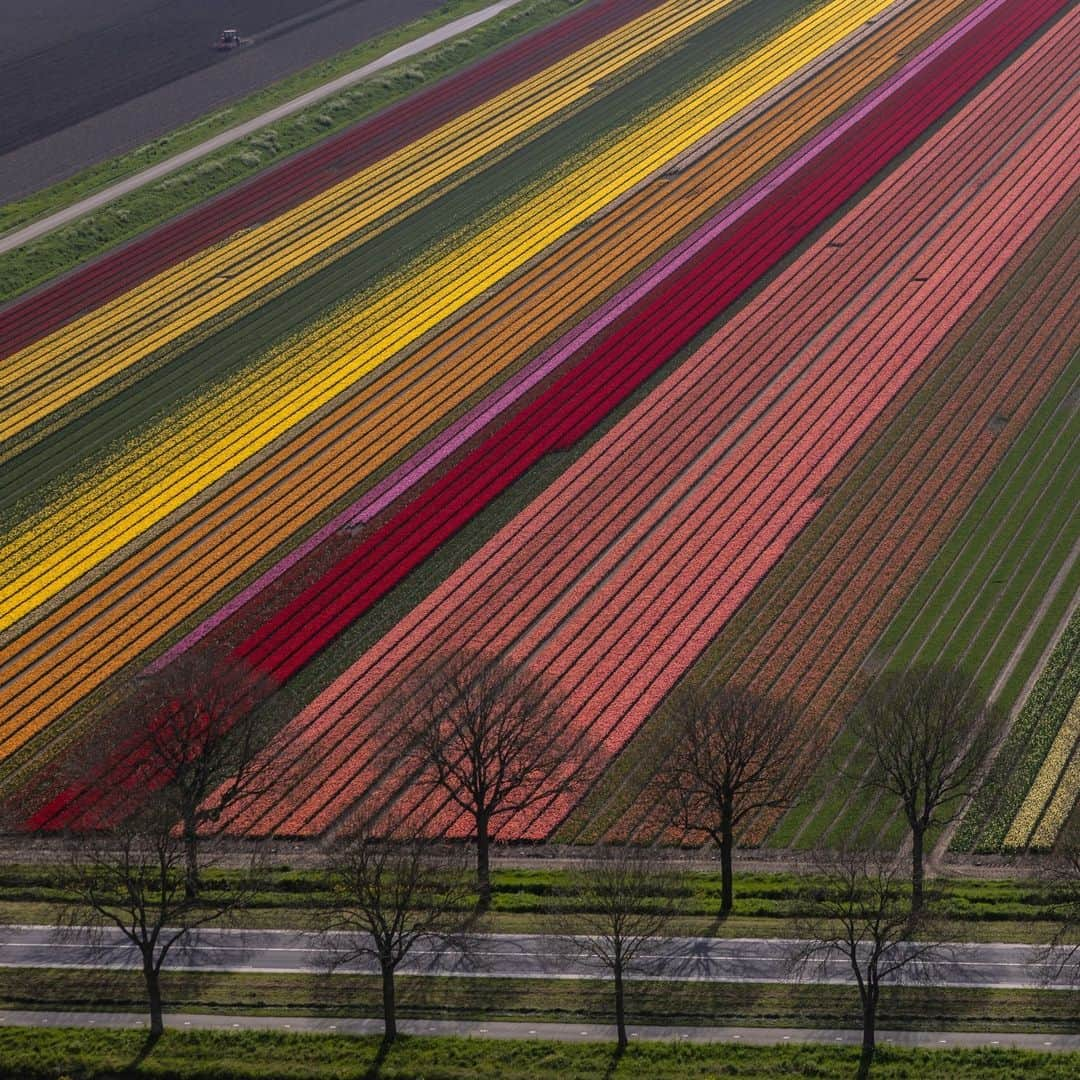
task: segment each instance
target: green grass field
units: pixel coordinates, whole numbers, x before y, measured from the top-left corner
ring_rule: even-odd
[[[791,935],[796,917],[802,913],[801,896],[813,879],[793,873],[736,872],[734,913],[720,920],[720,873],[694,870],[683,874],[670,902],[679,913],[667,932],[724,937],[782,937]],[[1054,934],[1061,895],[1041,882],[1018,879],[940,879],[931,905],[945,925],[945,936],[953,940],[1045,942]],[[492,911],[480,929],[496,932],[558,932],[564,928],[562,913],[582,910],[569,873],[561,869],[494,869]],[[233,915],[233,925],[266,928],[316,928],[323,924],[332,900],[326,876],[321,871],[280,869],[260,870],[260,881],[244,907]],[[64,897],[47,867],[8,865],[0,869],[0,923],[37,924],[57,922]],[[204,885],[208,897],[229,886],[236,871],[217,870],[207,872]]]
[[[620,1057],[607,1045],[401,1037],[384,1057],[379,1052],[379,1039],[256,1033],[167,1033],[143,1060],[143,1038],[136,1032],[6,1029],[0,1031],[0,1076],[21,1080],[53,1080],[65,1075],[87,1080],[120,1077],[168,1077],[177,1080],[263,1080],[267,1077],[337,1080],[366,1077],[466,1080],[490,1077],[505,1080],[613,1077],[647,1077],[658,1080],[735,1076],[748,1080],[797,1077],[844,1077],[853,1075],[858,1049],[817,1046],[754,1047],[650,1043],[633,1045]],[[896,1080],[932,1076],[963,1080],[994,1077],[1057,1080],[1076,1076],[1076,1054],[1040,1054],[1011,1050],[946,1050],[918,1051],[887,1048],[880,1050],[872,1074],[880,1080]]]

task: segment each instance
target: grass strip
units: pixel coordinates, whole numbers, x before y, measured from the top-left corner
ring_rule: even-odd
[[[273,1032],[167,1032],[146,1056],[145,1037],[138,1032],[11,1028],[0,1030],[0,1077],[35,1080],[75,1074],[84,1080],[111,1077],[213,1078],[225,1080],[302,1077],[313,1080],[371,1077],[446,1080],[483,1078],[551,1080],[604,1076],[686,1080],[724,1075],[750,1079],[848,1076],[854,1074],[859,1048],[810,1045],[756,1047],[715,1044],[696,1045],[656,1042],[631,1045],[622,1055],[606,1044],[558,1044],[539,1040],[517,1041],[400,1037],[388,1051],[380,1052],[380,1039],[328,1035],[298,1035]],[[874,1075],[877,1080],[896,1080],[918,1076],[946,1076],[959,1080],[980,1077],[1070,1078],[1076,1075],[1076,1055],[1010,1050],[913,1050],[885,1047],[875,1056]]]
[[[682,916],[671,932],[710,936],[789,936],[793,919],[803,911],[801,899],[812,877],[793,873],[738,872],[733,916],[720,922],[721,878],[719,872],[687,870],[667,896],[678,903]],[[940,893],[931,900],[934,912],[949,924],[948,937],[961,940],[1015,940],[1037,942],[1048,940],[1063,897],[1046,883],[1020,879],[956,879],[936,880]],[[559,914],[583,910],[571,873],[561,869],[497,869],[492,872],[493,895],[492,914],[484,929],[493,932],[559,931]],[[255,891],[235,920],[238,925],[253,927],[312,928],[321,924],[334,901],[328,876],[319,869],[261,869]],[[6,865],[0,873],[0,922],[11,924],[49,924],[56,923],[66,895],[57,887],[49,865]],[[215,869],[205,872],[204,891],[209,899],[233,886],[237,870]]]
[[[388,69],[288,119],[254,133],[182,170],[125,196],[98,211],[0,257],[0,302],[6,301],[220,193],[276,163],[450,73],[572,9],[578,0],[526,0],[481,26]],[[62,208],[98,190],[356,68],[399,45],[484,5],[489,0],[448,0],[437,11],[279,82],[225,110],[218,111],[124,156],[94,167],[45,191],[0,208],[0,233]]]
[[[627,989],[627,1011],[634,1023],[741,1026],[858,1027],[858,998],[852,986],[630,980]],[[172,971],[165,969],[162,980],[164,1001],[170,1012],[324,1017],[380,1016],[382,984],[377,976],[304,973],[239,973]],[[402,975],[397,984],[401,1017],[546,1022],[610,1022],[612,986],[603,979],[482,978]],[[1075,1029],[1075,1006],[1066,994],[1050,990],[890,987],[882,992],[880,1026],[901,1030],[919,1029],[1066,1032]],[[0,968],[0,1008],[87,1011],[142,1011],[145,1007],[143,977],[135,971]]]

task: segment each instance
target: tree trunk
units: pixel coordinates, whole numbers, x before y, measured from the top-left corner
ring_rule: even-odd
[[[485,912],[490,909],[491,901],[490,867],[489,854],[490,841],[488,829],[488,819],[486,814],[478,814],[476,819],[477,835],[477,868],[478,910]]]
[[[384,1020],[384,1042],[390,1043],[397,1037],[396,1018],[395,973],[393,966],[385,962],[381,962],[383,1010]]]
[[[148,996],[150,1019],[149,1038],[157,1040],[164,1032],[163,1013],[159,973],[150,960],[144,960],[143,968]]]
[[[876,994],[869,992],[863,1003],[863,1024],[861,1052],[857,1075],[858,1080],[864,1080],[868,1077],[875,1052],[876,1042]]]
[[[188,900],[196,898],[199,890],[198,838],[194,828],[185,827],[184,836],[185,860],[185,893]]]
[[[924,902],[924,869],[923,865],[924,851],[924,826],[918,825],[912,828],[912,911],[917,912],[922,910]]]
[[[720,848],[722,879],[722,890],[720,910],[720,916],[727,917],[733,909],[733,871],[732,864],[734,840],[733,835],[732,812],[730,806],[724,805],[721,814],[721,825]]]
[[[623,974],[622,963],[616,963],[614,970],[615,1004],[617,1035],[617,1045],[620,1050],[626,1049],[628,1042],[625,1019],[625,1008]]]

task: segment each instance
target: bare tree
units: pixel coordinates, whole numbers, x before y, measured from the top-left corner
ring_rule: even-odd
[[[457,939],[468,927],[473,885],[459,850],[437,847],[419,833],[399,827],[390,838],[376,833],[366,821],[347,837],[329,844],[324,855],[332,878],[334,895],[334,913],[327,929],[334,969],[362,957],[374,957],[381,972],[385,1044],[397,1036],[395,977],[397,969],[417,943]]]
[[[817,876],[807,882],[801,902],[802,913],[796,920],[797,941],[792,948],[792,966],[800,977],[812,977],[814,969],[838,960],[848,968],[859,992],[862,1021],[862,1049],[858,1074],[860,1080],[868,1075],[875,1054],[877,1013],[882,985],[925,981],[932,964],[943,957],[946,949],[936,935],[937,927],[924,910],[912,911],[907,879],[899,858],[874,852],[852,850],[819,855],[815,861]]]
[[[195,929],[218,920],[245,902],[251,893],[254,865],[235,876],[230,888],[216,891],[212,900],[188,896],[185,886],[187,854],[183,838],[176,826],[176,805],[168,792],[152,794],[137,811],[112,829],[69,834],[64,857],[55,867],[55,886],[68,900],[63,906],[60,922],[74,938],[88,943],[92,954],[107,955],[114,930],[138,951],[149,1005],[151,1039],[155,1039],[164,1031],[160,976],[167,959]]]
[[[988,705],[971,678],[957,668],[930,666],[886,673],[870,687],[852,718],[851,729],[863,745],[870,764],[863,783],[897,796],[912,834],[912,907],[919,909],[924,905],[924,851],[927,832],[947,823],[957,816],[976,783],[982,764],[995,741],[1000,724],[999,715]]]
[[[73,762],[79,777],[73,804],[84,808],[73,820],[74,828],[108,827],[111,823],[137,811],[148,793],[167,789],[182,830],[186,864],[185,889],[192,899],[199,891],[199,846],[202,835],[232,807],[261,793],[268,777],[256,768],[256,756],[270,736],[273,724],[269,713],[255,708],[276,690],[273,683],[230,654],[206,649],[186,653],[166,668],[136,681],[112,714],[105,739],[97,731],[98,760]]]
[[[583,910],[568,919],[568,927],[573,930],[572,943],[582,947],[610,972],[613,980],[617,1040],[620,1050],[627,1046],[625,998],[625,978],[640,962],[642,949],[664,930],[683,907],[679,892],[679,875],[667,860],[656,851],[625,847],[598,847],[591,853],[592,865],[572,873],[574,902]]]
[[[1045,864],[1043,877],[1049,893],[1048,901],[1059,921],[1058,928],[1048,943],[1043,947],[1036,949],[1032,959],[1037,968],[1040,980],[1048,984],[1064,977],[1075,986],[1080,986],[1080,823],[1074,818],[1060,839],[1057,848]]]
[[[490,848],[493,832],[512,815],[543,804],[572,787],[587,783],[586,763],[564,720],[560,699],[551,684],[499,658],[472,650],[440,655],[417,669],[387,705],[387,717],[403,725],[402,736],[420,783],[445,793],[473,822],[477,848],[478,909],[482,911],[491,907]]]
[[[800,743],[796,738],[798,716],[789,699],[776,700],[738,686],[705,686],[685,682],[672,697],[673,745],[667,762],[658,775],[659,794],[677,826],[689,832],[704,831],[719,847],[722,873],[721,916],[729,915],[733,906],[733,857],[736,829],[750,815],[763,809],[788,807],[802,779]]]

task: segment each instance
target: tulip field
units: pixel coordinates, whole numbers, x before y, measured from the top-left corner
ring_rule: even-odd
[[[979,791],[935,843],[958,852],[1053,848],[1080,795],[1080,320],[1080,10],[1061,0],[590,0],[561,19],[0,311],[0,791],[17,794],[67,756],[107,762],[36,804],[30,824],[48,830],[106,820],[125,794],[165,784],[136,745],[98,747],[109,708],[129,685],[199,650],[224,650],[291,705],[260,761],[260,795],[229,810],[219,827],[248,836],[311,839],[384,807],[453,838],[471,828],[455,802],[415,785],[380,707],[419,666],[467,644],[544,676],[560,691],[563,732],[594,765],[596,778],[500,821],[500,840],[672,839],[645,793],[672,735],[665,700],[680,681],[737,678],[797,702],[806,781],[794,806],[750,820],[741,842],[787,849],[858,839],[904,842],[895,808],[860,791],[861,747],[844,726],[866,677],[891,666],[940,660],[964,665],[1010,720]]]

